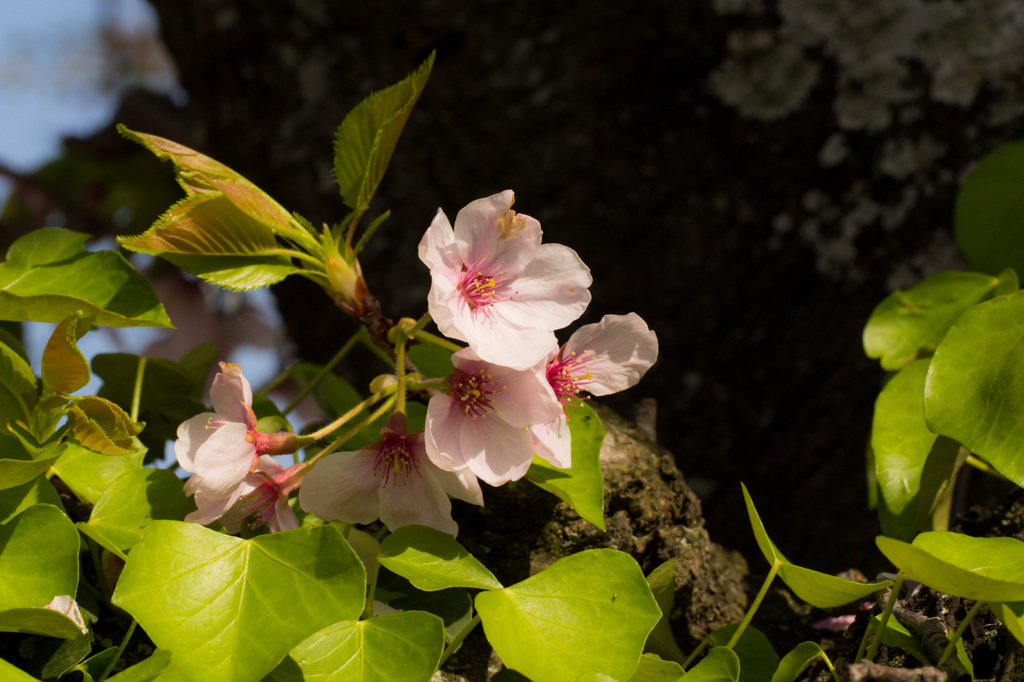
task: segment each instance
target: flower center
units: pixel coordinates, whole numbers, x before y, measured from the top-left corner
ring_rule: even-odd
[[[595,382],[586,363],[593,354],[593,351],[586,350],[579,354],[571,353],[567,358],[561,359],[557,358],[548,363],[546,371],[547,379],[559,401],[564,405],[577,405],[578,394],[586,385]]]
[[[376,476],[384,478],[383,487],[387,486],[393,474],[397,484],[400,476],[404,474],[403,485],[412,472],[421,475],[419,469],[419,458],[409,447],[406,437],[402,434],[387,434],[379,442],[373,471]]]
[[[276,483],[271,480],[266,480],[253,491],[241,497],[240,501],[239,516],[242,520],[251,517],[247,524],[251,529],[256,529],[267,523],[276,513],[276,504],[280,494],[280,490]]]
[[[488,413],[495,410],[491,396],[505,388],[495,389],[493,379],[491,375],[482,370],[474,373],[468,373],[463,370],[456,368],[449,379],[450,390],[449,395],[460,403],[464,413],[473,418],[486,417]]]
[[[511,296],[500,297],[500,291],[507,282],[516,278],[512,276],[507,276],[502,273],[487,273],[476,268],[476,263],[463,271],[457,288],[462,294],[471,310],[489,306],[500,301],[509,300]]]

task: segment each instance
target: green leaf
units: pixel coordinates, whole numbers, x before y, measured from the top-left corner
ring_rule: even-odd
[[[426,682],[437,668],[444,645],[444,631],[441,619],[429,613],[411,611],[397,614],[379,616],[363,621],[335,623],[309,637],[297,646],[269,677],[268,682],[313,682]]]
[[[88,658],[79,663],[74,669],[83,673],[83,678],[82,682],[95,682],[95,679],[101,676],[106,669],[111,660],[117,655],[118,647],[108,647],[99,653]]]
[[[90,381],[90,372],[88,362],[77,346],[77,342],[91,327],[90,321],[83,318],[82,314],[76,311],[60,321],[49,338],[42,355],[42,378],[44,391],[64,394],[73,393],[84,387]]]
[[[973,269],[994,274],[1008,266],[1024,272],[1024,165],[1024,140],[1004,145],[982,158],[967,177],[957,196],[954,217],[956,243],[968,258]]]
[[[924,665],[932,665],[927,653],[923,648],[920,638],[912,633],[901,623],[895,618],[889,618],[885,629],[882,633],[882,643],[890,647],[901,648],[909,653]],[[881,614],[874,614],[872,618],[877,629],[881,622]]]
[[[735,652],[724,647],[719,646],[713,648],[696,666],[686,673],[685,682],[738,682],[741,672],[741,663]]]
[[[488,640],[505,664],[537,682],[573,680],[588,672],[597,672],[626,680],[637,667],[644,642],[661,615],[647,582],[635,561],[624,553],[608,549],[591,549],[560,559],[543,571],[513,586],[479,593],[475,601]]]
[[[117,477],[126,472],[141,469],[146,452],[142,448],[125,456],[108,456],[93,451],[73,442],[67,442],[64,454],[52,465],[52,469],[77,497],[90,504],[95,504],[110,485]]]
[[[138,543],[147,527],[156,519],[183,520],[186,514],[196,509],[193,501],[185,496],[182,482],[173,471],[162,469],[137,469],[127,471],[117,478],[98,500],[90,515],[87,525],[120,551],[127,551]]]
[[[1006,628],[1018,642],[1024,643],[1024,601],[1018,601],[1016,602],[989,603],[989,606],[997,617],[1002,621]]]
[[[43,607],[60,595],[75,596],[78,583],[78,561],[79,539],[74,526],[64,512],[50,505],[41,504],[32,506],[0,527],[0,547],[4,548],[0,556],[0,612],[12,609]]]
[[[773,565],[779,564],[778,575],[796,595],[808,603],[822,609],[833,608],[862,599],[893,584],[888,580],[875,583],[859,583],[798,566],[793,564],[784,557],[768,536],[745,485],[741,484],[749,517],[758,545],[768,562]]]
[[[201,378],[195,378],[191,370],[178,363],[161,358],[145,358],[143,378],[139,402],[138,418],[147,425],[138,438],[152,453],[164,453],[166,440],[176,440],[178,426],[191,417],[207,409],[201,399],[208,366],[202,372]],[[119,405],[131,405],[140,361],[138,356],[125,353],[96,355],[92,361],[93,372],[103,380],[98,396]]]
[[[453,366],[451,358],[452,354],[450,350],[431,343],[422,343],[408,347],[407,355],[419,370],[422,376],[426,378],[444,378],[453,372]]]
[[[129,455],[138,450],[137,442],[132,438],[141,432],[145,424],[134,422],[126,412],[116,404],[95,395],[74,399],[67,411],[68,422],[72,436],[81,445],[100,454],[112,456]]]
[[[685,672],[678,662],[664,660],[653,654],[646,653],[641,655],[639,664],[633,675],[629,678],[629,682],[664,682],[681,680]]]
[[[334,173],[344,202],[355,211],[366,211],[388,164],[406,122],[429,77],[434,60],[434,52],[417,70],[395,85],[372,94],[349,112],[339,127],[335,142]]]
[[[778,667],[780,660],[774,649],[764,634],[755,628],[748,626],[732,649],[739,659],[741,666],[739,682],[770,682],[772,673]],[[711,643],[716,646],[725,646],[740,624],[732,624],[716,630],[710,635]]]
[[[874,454],[875,474],[879,489],[878,508],[883,531],[887,536],[907,540],[923,529],[939,495],[943,492],[961,460],[959,444],[928,429],[924,419],[924,392],[929,359],[913,361],[897,373],[886,385],[876,401],[872,426],[871,447]]]
[[[881,359],[881,366],[888,371],[897,370],[912,360],[920,350],[934,350],[952,324],[970,307],[992,296],[1000,280],[991,276],[973,272],[944,271],[931,275],[907,291],[896,290],[875,308],[863,332],[863,346],[868,357]]]
[[[987,601],[1024,601],[1024,543],[1011,537],[977,538],[951,532],[933,531],[919,534],[911,544],[880,536],[876,538],[876,544],[885,556],[909,577],[938,591],[965,598]]]
[[[427,527],[414,525],[399,528],[382,542],[377,558],[383,566],[407,579],[417,588],[428,591],[457,587],[485,589],[501,589],[502,585],[485,566],[476,559],[450,535]]]
[[[166,650],[157,650],[149,657],[109,678],[107,682],[149,682],[158,678],[171,665],[172,657],[170,652]]]
[[[338,620],[354,620],[362,613],[366,578],[362,565],[335,527],[328,525],[287,531],[246,540],[229,537],[191,523],[153,521],[141,542],[132,549],[111,602],[133,614],[157,646],[173,652],[177,666],[197,679],[214,679],[228,682],[259,679],[272,670],[285,655],[309,635]]]
[[[1020,322],[1024,317],[1024,292],[999,297],[978,305],[966,312],[950,330],[932,358],[925,388],[925,418],[929,429],[958,441],[969,450],[983,457],[998,471],[1018,485],[1024,485],[1024,420],[1018,418],[1024,408],[1024,383],[1018,380],[1024,370],[1024,328]]]
[[[37,394],[37,381],[27,360],[19,353],[20,345],[16,348],[0,341],[0,424],[15,420],[30,421]]]
[[[820,646],[816,642],[807,641],[801,643],[783,657],[771,678],[771,682],[795,682],[801,673],[818,658],[825,655]]]
[[[300,270],[292,266],[290,257],[281,254],[273,229],[248,215],[223,194],[197,194],[184,199],[173,206],[143,234],[118,238],[118,243],[127,249],[162,257],[188,272],[216,285],[235,290],[247,290],[268,286]]]
[[[28,482],[47,471],[63,453],[65,445],[55,439],[42,446],[38,445],[26,431],[17,425],[9,424],[6,432],[0,432],[0,450],[4,458],[0,460],[0,490],[16,487]]]
[[[674,602],[675,586],[675,563],[671,560],[667,560],[652,571],[647,577],[647,581],[651,589],[662,615],[650,634],[644,648],[644,652],[651,652],[667,660],[683,663],[686,659],[686,655],[680,648],[671,630],[670,623],[670,616]]]
[[[0,631],[39,635],[65,639],[80,639],[85,637],[77,623],[69,617],[55,610],[41,607],[33,608],[24,607],[0,611]]]
[[[39,682],[38,680],[0,657],[0,677],[7,682]]]
[[[62,505],[60,498],[53,486],[46,478],[38,476],[20,485],[0,490],[0,524],[5,523],[35,504],[46,504],[61,509]]]
[[[410,585],[400,594],[389,598],[385,601],[390,607],[403,611],[424,611],[435,615],[443,620],[446,642],[450,643],[471,622],[473,615],[473,601],[468,590],[464,588],[453,588],[429,592],[419,590]],[[378,577],[378,586],[376,594],[382,596],[382,582]],[[388,589],[395,590],[395,585],[391,584]],[[403,580],[396,576],[395,580]]]
[[[571,437],[571,466],[567,469],[559,469],[536,455],[525,477],[543,489],[549,491],[568,504],[582,517],[605,531],[604,512],[604,485],[599,456],[606,432],[600,418],[587,404],[577,406],[568,406],[568,421]]]
[[[80,245],[89,237],[59,228],[43,228],[24,235],[13,244],[8,252],[6,262],[0,264],[0,319],[56,323],[77,310],[94,319],[94,324],[118,327],[148,326],[173,327],[166,313],[148,282],[116,251],[84,252]]]

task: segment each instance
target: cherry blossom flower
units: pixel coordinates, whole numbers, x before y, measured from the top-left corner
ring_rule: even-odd
[[[298,519],[288,504],[289,493],[297,488],[308,470],[308,465],[301,463],[287,468],[268,455],[261,455],[255,472],[245,476],[228,497],[214,500],[207,498],[200,488],[199,476],[192,476],[185,484],[185,494],[195,495],[196,511],[187,515],[184,520],[205,525],[217,520],[230,533],[237,533],[243,520],[248,519],[247,525],[254,529],[266,524],[273,533],[300,527]]]
[[[59,612],[71,619],[80,629],[83,635],[87,635],[88,631],[79,607],[77,603],[71,595],[60,595],[54,597],[52,601],[43,607],[49,609]]]
[[[625,316],[607,315],[598,323],[581,326],[560,349],[547,360],[543,373],[551,392],[563,408],[557,418],[545,424],[532,426],[530,430],[534,452],[557,467],[565,468],[571,465],[571,443],[565,406],[578,404],[580,392],[585,391],[598,396],[619,392],[636,384],[657,359],[658,344],[656,335],[637,314],[631,313]]]
[[[541,244],[541,229],[538,220],[512,211],[513,191],[507,191],[472,202],[457,213],[454,229],[440,209],[419,244],[419,258],[430,268],[432,284],[428,297],[428,310],[439,329],[446,336],[466,342],[484,360],[518,369],[529,368],[545,358],[558,347],[553,330],[562,328],[579,317],[590,301],[591,273],[571,248],[557,244]]]
[[[289,433],[261,433],[256,430],[256,418],[252,408],[252,391],[238,364],[220,362],[221,372],[215,376],[210,392],[214,412],[204,412],[185,421],[178,427],[175,454],[182,468],[195,474],[190,480],[192,491],[201,492],[203,498],[209,501],[237,498],[239,489],[250,474],[256,472],[261,455],[285,454],[295,451],[305,443],[301,438]]]
[[[431,461],[442,469],[457,470],[466,467],[481,479],[494,486],[521,478],[529,468],[533,453],[528,425],[547,423],[558,418],[561,408],[539,369],[518,370],[483,361],[468,348],[452,354],[454,373],[448,377],[448,393],[434,396],[429,401],[426,420],[426,449]]]
[[[449,495],[477,505],[483,505],[482,493],[476,478],[467,470],[443,471],[432,464],[425,454],[423,431],[407,433],[407,419],[403,413],[393,413],[382,431],[380,440],[358,451],[333,453],[316,462],[306,477],[299,493],[300,507],[324,520],[365,524],[380,519],[390,530],[409,525],[424,525],[455,536],[459,527],[452,519]]]

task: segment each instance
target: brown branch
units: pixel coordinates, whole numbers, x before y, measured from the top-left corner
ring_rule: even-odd
[[[935,667],[926,667],[914,669],[899,669],[877,664],[866,659],[862,659],[858,663],[847,665],[846,672],[851,682],[860,682],[868,680],[874,680],[880,682],[951,682],[959,679]]]

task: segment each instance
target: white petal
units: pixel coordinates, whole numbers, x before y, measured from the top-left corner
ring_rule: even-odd
[[[472,319],[472,325],[459,327],[464,333],[464,339],[481,358],[491,363],[521,370],[530,368],[558,349],[557,340],[553,332],[545,329],[524,327],[510,323],[498,314],[505,311],[504,307],[499,312],[498,307],[512,304],[502,302],[492,307],[496,310],[486,317],[478,315]]]
[[[44,607],[61,613],[74,621],[84,635],[88,634],[88,630],[86,626],[78,604],[70,595],[60,595],[55,597],[51,602]]]
[[[216,418],[216,414],[209,412],[204,412],[193,417],[180,424],[177,430],[177,439],[174,445],[175,455],[180,466],[184,469],[191,472],[195,470],[194,462],[197,449],[212,435],[214,428],[208,428],[210,419]]]
[[[532,426],[530,429],[534,453],[558,468],[567,468],[571,466],[571,438],[568,423],[564,417],[547,424]]]
[[[245,424],[231,423],[217,428],[202,446],[198,448],[195,458],[195,472],[202,477],[203,486],[199,489],[211,500],[221,499],[228,496],[249,474],[256,457],[255,447],[244,438],[248,432]]]
[[[464,416],[457,402],[446,395],[440,394],[432,397],[428,403],[426,418],[425,447],[427,456],[434,465],[444,470],[453,470],[465,467],[465,460],[463,456],[460,441],[461,426]]]
[[[369,523],[379,518],[378,494],[381,480],[372,472],[377,454],[375,450],[364,449],[354,452],[345,452],[328,455],[316,463],[303,480],[299,492],[299,502],[302,509],[313,514],[326,521],[340,521],[346,523]]]
[[[435,478],[442,488],[449,496],[480,506],[484,504],[482,493],[477,477],[468,467],[453,471],[447,471],[427,465],[429,474]]]
[[[573,250],[557,243],[541,245],[537,255],[526,268],[523,274],[515,283],[516,292],[510,301],[499,303],[500,314],[507,323],[526,328],[553,330],[562,328],[578,318],[585,310],[591,299],[591,295],[588,289],[592,282],[590,271]]]
[[[526,474],[532,460],[532,448],[529,430],[524,427],[513,427],[501,419],[490,417],[489,418],[465,419],[461,431],[461,446],[468,468],[481,479],[493,486],[499,486],[511,480],[517,480]]]
[[[249,427],[255,425],[247,423],[249,412],[248,408],[252,403],[252,393],[249,383],[242,374],[241,368],[237,364],[220,362],[221,372],[215,376],[210,390],[210,396],[215,412],[221,417],[229,421],[246,423]]]
[[[656,335],[637,314],[631,313],[625,316],[607,315],[599,323],[583,326],[573,334],[560,353],[562,359],[573,353],[582,354],[589,351],[585,366],[592,377],[593,383],[585,385],[585,390],[595,395],[605,395],[623,390],[636,384],[657,359],[658,343]]]
[[[439,209],[420,242],[418,248],[418,254],[422,262],[430,269],[433,276],[440,276],[450,278],[457,275],[461,270],[462,261],[459,248],[455,241],[453,230],[445,214]]]
[[[561,406],[547,381],[543,361],[529,370],[518,371],[498,366],[492,366],[489,370],[496,388],[502,389],[492,395],[492,401],[497,415],[513,426],[521,427],[535,424],[543,424],[556,419],[561,412]]]
[[[272,532],[279,532],[299,528],[299,522],[297,517],[294,512],[288,504],[288,497],[281,497],[275,504],[275,512],[268,521],[268,526]]]
[[[452,535],[457,535],[457,526],[451,517],[451,504],[443,489],[432,476],[422,476],[413,471],[407,477],[401,476],[379,489],[380,509],[380,519],[391,530],[410,525],[424,525]]]

